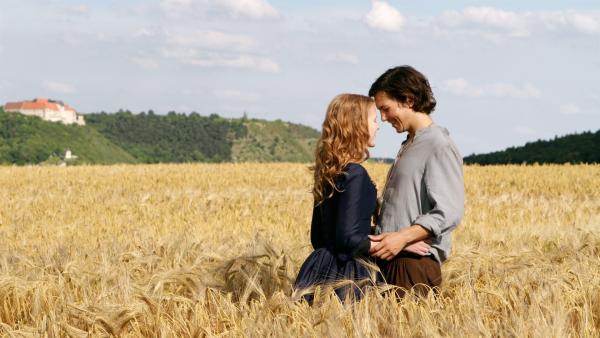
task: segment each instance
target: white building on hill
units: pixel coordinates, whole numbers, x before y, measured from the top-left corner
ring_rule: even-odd
[[[61,122],[65,124],[70,124],[85,125],[85,121],[83,115],[78,114],[73,108],[61,101],[53,100],[42,98],[37,98],[31,101],[13,102],[9,102],[4,105],[4,110],[8,112],[15,112],[27,115],[40,117],[45,120],[55,122]]]

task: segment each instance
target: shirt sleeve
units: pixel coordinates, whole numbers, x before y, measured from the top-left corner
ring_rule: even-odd
[[[369,210],[369,198],[373,197],[369,188],[370,180],[367,173],[362,169],[361,171],[352,173],[347,176],[342,188],[343,190],[339,196],[336,218],[335,231],[335,249],[337,257],[342,261],[346,261],[355,256],[363,255],[367,255],[370,247],[370,243],[368,236],[370,229],[371,212]]]
[[[464,184],[462,158],[460,156],[450,144],[433,153],[426,165],[424,175],[424,181],[427,192],[427,196],[432,207],[430,211],[417,217],[414,223],[419,225],[428,230],[437,240],[444,233],[451,231],[460,223],[464,213]]]

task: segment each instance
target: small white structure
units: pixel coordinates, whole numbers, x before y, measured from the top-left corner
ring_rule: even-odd
[[[71,150],[69,149],[68,148],[65,152],[64,159],[67,160],[75,160],[79,157],[77,156],[72,154]]]
[[[4,110],[7,112],[15,112],[27,115],[40,117],[45,120],[55,122],[61,122],[65,124],[70,124],[85,125],[84,117],[76,112],[73,108],[61,101],[53,100],[42,98],[37,98],[31,101],[13,102],[9,102],[4,105]]]

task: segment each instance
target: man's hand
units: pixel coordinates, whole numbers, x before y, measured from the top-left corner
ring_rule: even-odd
[[[419,241],[414,243],[413,243],[406,246],[403,250],[404,251],[410,252],[421,256],[425,256],[429,254],[430,246],[426,241]]]
[[[389,261],[394,257],[408,245],[408,243],[416,243],[430,237],[429,231],[419,225],[413,225],[395,232],[390,232],[377,235],[370,235],[369,238],[372,241],[371,246],[370,255]]]
[[[378,242],[373,247],[373,244],[369,253],[373,256],[378,257],[385,260],[390,260],[398,254],[407,244],[406,238],[403,233],[399,232],[390,232],[377,235],[369,235],[370,240],[374,242]]]

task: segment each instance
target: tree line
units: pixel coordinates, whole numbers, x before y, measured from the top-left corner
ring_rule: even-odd
[[[464,158],[464,164],[479,164],[483,165],[502,164],[531,164],[535,163],[544,164],[548,164],[552,163],[557,164],[569,163],[573,164],[582,163],[600,163],[600,130],[593,132],[589,131],[578,134],[572,134],[560,137],[556,137],[551,140],[539,140],[527,143],[523,146],[519,147],[510,147],[503,151],[494,152],[486,154],[471,155]]]
[[[222,118],[215,114],[208,116],[202,116],[196,113],[187,114],[171,112],[165,115],[157,115],[152,110],[135,114],[129,111],[122,110],[116,113],[108,113],[104,112],[85,115],[86,123],[99,131],[110,140],[130,153],[141,162],[146,163],[169,162],[219,162],[231,160],[231,146],[236,138],[244,137],[248,132],[241,119],[228,119]]]

